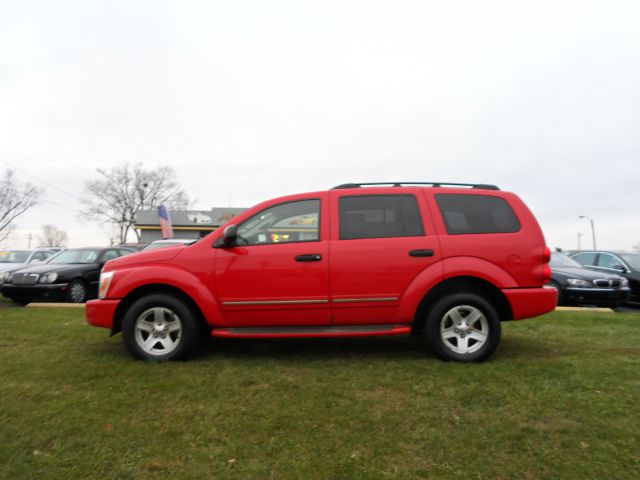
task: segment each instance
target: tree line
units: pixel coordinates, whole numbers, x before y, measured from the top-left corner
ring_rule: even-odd
[[[132,231],[138,242],[141,235],[133,228],[137,211],[155,209],[163,203],[168,209],[187,209],[191,201],[176,179],[176,174],[172,168],[165,166],[154,169],[146,169],[142,163],[131,164],[127,162],[108,169],[97,169],[97,178],[86,181],[79,217],[86,220],[97,222],[104,227],[111,243],[126,243]],[[17,179],[14,172],[8,169],[0,180],[0,242],[5,241],[15,227],[17,219],[40,202],[44,193],[44,189],[28,182],[22,182]],[[40,243],[47,246],[64,246],[68,239],[66,233],[52,225],[44,225],[39,239]]]

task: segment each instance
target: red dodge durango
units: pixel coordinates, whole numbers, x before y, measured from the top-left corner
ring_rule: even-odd
[[[381,184],[344,184],[327,191],[291,195],[264,202],[250,209],[196,243],[128,255],[108,262],[100,275],[99,299],[87,303],[87,321],[92,325],[110,329],[112,334],[122,331],[125,348],[136,358],[158,361],[182,359],[191,354],[206,336],[253,338],[369,336],[414,334],[422,336],[440,359],[474,363],[488,358],[499,344],[502,321],[518,320],[543,314],[555,309],[557,291],[544,285],[550,281],[549,252],[535,217],[517,196],[489,185],[407,182],[393,182]]]

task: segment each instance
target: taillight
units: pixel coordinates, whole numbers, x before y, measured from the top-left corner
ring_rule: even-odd
[[[544,284],[548,283],[551,279],[551,275],[552,275],[551,269],[548,264],[545,264],[543,267],[543,284]]]
[[[548,247],[544,247],[543,252],[542,259],[545,264],[549,263],[549,262],[551,258],[551,251]]]

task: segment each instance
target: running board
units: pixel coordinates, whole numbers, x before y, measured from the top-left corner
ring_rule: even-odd
[[[266,327],[215,328],[211,331],[211,335],[215,337],[254,338],[305,338],[314,337],[318,338],[337,337],[371,336],[394,335],[403,335],[410,334],[412,329],[410,325],[386,325],[319,326]]]

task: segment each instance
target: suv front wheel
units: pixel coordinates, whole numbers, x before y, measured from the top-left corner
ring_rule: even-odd
[[[459,293],[446,296],[437,301],[427,315],[424,333],[427,341],[433,350],[436,356],[444,360],[452,360],[462,362],[480,362],[485,360],[493,353],[499,342],[501,334],[501,326],[499,317],[493,306],[484,297],[474,293]]]
[[[167,361],[183,359],[195,350],[202,338],[202,331],[192,310],[181,300],[169,294],[153,294],[141,298],[131,305],[124,315],[122,326],[123,339],[125,346],[131,355],[139,359],[154,361]]]

